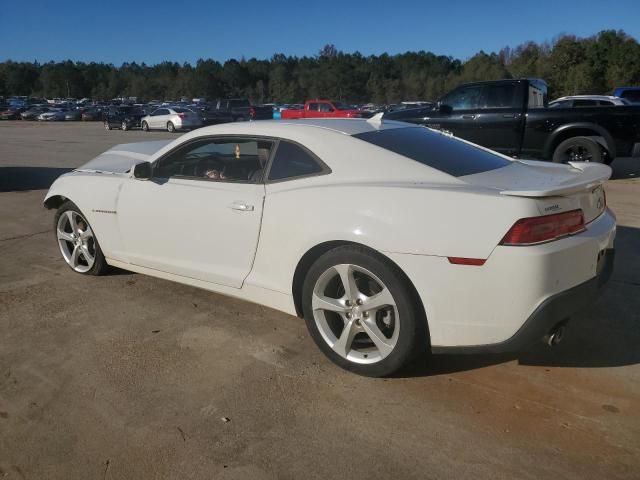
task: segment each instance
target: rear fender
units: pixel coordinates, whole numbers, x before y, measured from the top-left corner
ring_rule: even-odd
[[[543,150],[543,158],[550,159],[553,155],[554,150],[561,141],[576,136],[587,136],[592,138],[602,146],[609,153],[609,157],[612,161],[616,155],[616,148],[614,139],[606,129],[597,124],[589,122],[576,122],[574,123],[564,124],[553,131],[546,141]]]

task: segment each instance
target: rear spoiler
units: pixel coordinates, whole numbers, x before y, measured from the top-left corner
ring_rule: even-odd
[[[587,162],[569,162],[568,164],[577,172],[581,173],[574,178],[555,185],[549,185],[549,188],[534,189],[528,190],[503,190],[499,194],[511,196],[536,197],[558,196],[581,191],[592,189],[601,185],[610,178],[612,171],[610,167],[601,163]],[[520,160],[521,163],[527,164],[527,161]]]

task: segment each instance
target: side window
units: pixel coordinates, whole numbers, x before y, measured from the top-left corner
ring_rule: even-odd
[[[488,108],[513,108],[517,107],[516,88],[516,84],[497,84],[487,86],[487,95],[485,107]]]
[[[321,103],[320,105],[319,103],[319,111],[322,112],[328,113],[333,111],[333,109],[330,104],[325,103]]]
[[[472,86],[459,88],[455,90],[442,99],[441,102],[449,106],[454,110],[475,109],[482,107],[481,106],[483,86],[480,85],[476,86]]]
[[[323,168],[313,156],[305,149],[293,143],[285,141],[280,141],[270,168],[268,179],[272,181],[312,175],[323,172]]]
[[[309,106],[309,110],[312,111],[318,111],[319,109],[319,104],[317,103],[310,103]]]
[[[577,99],[573,101],[573,106],[576,107],[589,107],[598,105],[596,100]]]
[[[600,100],[599,103],[600,106],[612,106],[615,104],[611,101],[605,100]]]
[[[209,138],[190,143],[176,150],[158,161],[155,167],[154,176],[158,178],[181,178],[200,179],[241,183],[256,183],[262,180],[263,172],[273,147],[273,142],[266,140],[262,140],[243,138],[221,138],[213,139]]]

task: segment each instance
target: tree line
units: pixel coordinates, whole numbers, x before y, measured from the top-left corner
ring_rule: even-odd
[[[540,43],[528,42],[513,48],[506,47],[497,53],[480,52],[465,61],[424,51],[364,56],[359,53],[345,53],[328,44],[315,56],[298,57],[275,54],[269,59],[230,59],[223,63],[210,59],[199,59],[195,65],[187,63],[163,62],[155,65],[125,63],[118,67],[111,64],[66,61],[43,63],[6,61],[0,64],[0,96],[27,95],[51,98],[90,98],[104,100],[120,97],[136,97],[141,100],[190,98],[247,97],[256,102],[299,102],[308,98],[323,97],[352,102],[394,103],[403,100],[434,100],[452,88],[464,82],[505,78],[540,77],[549,83],[550,97],[575,94],[608,94],[618,85],[640,85],[640,45],[637,40],[621,31],[606,30],[586,39],[564,34],[551,42]]]

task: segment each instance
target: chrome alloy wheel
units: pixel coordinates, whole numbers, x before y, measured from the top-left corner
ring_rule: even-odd
[[[398,340],[400,323],[397,306],[390,291],[378,277],[364,268],[350,264],[340,264],[327,269],[318,279],[313,289],[312,302],[313,316],[320,333],[329,346],[342,357],[355,363],[366,364],[376,363],[389,355],[393,350]]]
[[[94,235],[87,221],[78,213],[71,210],[66,210],[60,217],[57,223],[56,229],[56,233],[60,250],[65,260],[72,269],[80,273],[84,273],[90,270],[94,265],[96,253],[96,247]]]

